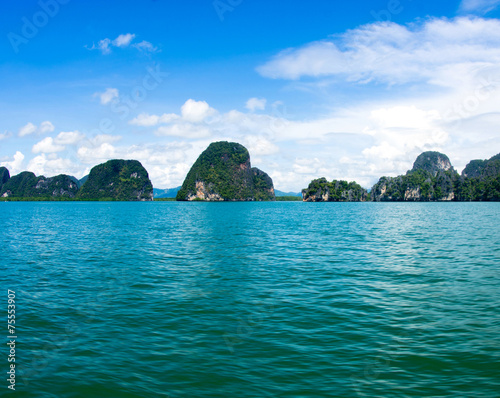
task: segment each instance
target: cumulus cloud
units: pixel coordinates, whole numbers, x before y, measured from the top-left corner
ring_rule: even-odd
[[[266,106],[266,99],[252,98],[250,98],[246,103],[246,108],[252,112],[256,110],[264,110]]]
[[[335,38],[309,43],[302,47],[285,50],[257,69],[260,74],[266,77],[295,80],[305,77],[321,78],[328,76],[337,77],[361,84],[372,82],[388,84],[427,83],[440,86],[452,87],[459,83],[463,75],[485,66],[500,66],[500,20],[462,17],[450,20],[445,18],[435,18],[405,26],[390,22],[374,23],[350,30]]]
[[[500,4],[500,0],[462,0],[460,6],[459,11],[463,13],[471,13],[476,14],[483,15],[497,8]]]
[[[0,162],[0,166],[6,167],[9,171],[11,175],[12,176],[17,174],[23,171],[23,162],[25,158],[24,154],[20,151],[16,151],[11,160]]]
[[[46,137],[41,141],[35,144],[32,148],[32,152],[35,153],[51,153],[63,151],[66,148],[62,145],[59,145],[54,143],[54,139],[51,137]]]
[[[56,144],[61,145],[74,145],[76,144],[85,138],[84,134],[81,133],[77,131],[74,131],[70,132],[60,132],[56,137],[54,141]]]
[[[102,105],[106,105],[111,103],[119,97],[119,90],[115,88],[108,88],[103,92],[99,93],[99,92],[94,94],[94,96],[98,96]]]
[[[18,132],[19,137],[24,137],[33,134],[45,134],[51,132],[53,132],[55,128],[53,124],[49,121],[44,121],[37,128],[37,126],[30,122],[21,128],[20,127],[19,134]]]
[[[26,169],[33,172],[37,175],[43,175],[47,177],[50,177],[61,174],[82,175],[79,173],[80,167],[74,163],[69,159],[58,158],[55,154],[46,155],[45,153],[37,156],[30,160]]]
[[[196,101],[192,99],[188,99],[185,103],[181,108],[181,112],[182,118],[186,121],[193,123],[200,123],[217,112],[214,109],[210,107],[207,102],[203,101]]]

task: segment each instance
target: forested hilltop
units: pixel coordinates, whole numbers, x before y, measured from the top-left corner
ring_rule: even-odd
[[[249,151],[243,146],[237,143],[224,141],[212,143],[198,158],[188,173],[184,182],[177,195],[177,201],[266,201],[275,200],[275,193],[272,179],[264,172],[251,166]]]

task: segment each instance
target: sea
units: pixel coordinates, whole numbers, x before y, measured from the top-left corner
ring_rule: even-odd
[[[0,270],[3,339],[0,396],[49,398],[74,397],[262,398],[267,397],[313,398],[322,397],[500,397],[500,203],[306,203],[298,202],[252,203],[101,202],[1,202],[0,207]]]

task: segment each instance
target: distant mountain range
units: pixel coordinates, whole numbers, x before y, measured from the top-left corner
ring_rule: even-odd
[[[164,198],[176,198],[178,192],[181,188],[180,185],[179,187],[165,189],[153,188],[153,192],[154,198],[159,198],[157,199]]]

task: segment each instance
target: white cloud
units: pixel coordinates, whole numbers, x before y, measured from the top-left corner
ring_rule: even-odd
[[[459,10],[464,13],[473,13],[482,15],[487,13],[497,8],[500,4],[500,0],[462,0]]]
[[[111,52],[110,46],[111,44],[111,40],[107,38],[104,39],[99,41],[97,47],[102,53],[103,54],[110,54]],[[95,46],[92,47],[95,48]]]
[[[404,26],[389,22],[369,24],[349,31],[333,39],[309,43],[302,47],[283,51],[257,69],[265,77],[297,80],[303,77],[317,77],[335,76],[352,82],[361,83],[375,82],[389,84],[426,83],[454,88],[460,81],[464,73],[469,74],[480,67],[491,66],[500,66],[500,20],[462,17],[453,19],[430,19],[420,24],[412,24]]]
[[[275,154],[279,152],[279,147],[272,142],[264,136],[248,135],[244,137],[242,144],[248,149],[251,156],[260,156],[271,155]]]
[[[49,121],[45,121],[43,122],[42,122],[38,130],[39,133],[41,134],[45,134],[51,132],[53,132],[55,129],[54,125]]]
[[[113,45],[117,47],[125,47],[129,45],[135,37],[135,34],[132,34],[128,33],[126,34],[122,34],[118,36],[114,41],[113,39]]]
[[[46,137],[41,141],[35,144],[32,148],[32,152],[35,153],[51,153],[63,151],[66,148],[62,145],[59,145],[54,143],[54,139],[51,137]]]
[[[181,114],[184,120],[193,123],[200,123],[217,112],[214,109],[210,107],[207,102],[203,101],[196,101],[192,99],[188,99],[185,103],[181,108]]]
[[[83,163],[92,164],[98,164],[117,157],[116,155],[116,150],[114,146],[108,143],[102,143],[101,145],[92,147],[84,146],[80,147],[77,152],[78,156]]]
[[[34,133],[37,131],[37,127],[32,123],[31,122],[23,126],[19,131],[19,136],[22,137],[33,134]]]
[[[170,123],[181,118],[177,115],[172,113],[170,114],[164,114],[160,116],[156,115],[152,115],[145,113],[141,113],[135,118],[130,121],[129,120],[129,124],[146,127],[149,127],[157,125],[161,123],[166,124]]]
[[[42,154],[31,159],[26,169],[33,172],[37,175],[43,175],[47,177],[50,177],[61,174],[76,175],[80,175],[79,170],[79,166],[73,163],[71,160],[67,159],[59,158],[54,155],[50,155]]]
[[[130,46],[135,48],[140,51],[147,53],[154,53],[158,51],[158,48],[151,43],[144,40],[138,43],[132,44],[137,35],[130,33],[126,34],[121,34],[113,40],[106,38],[99,41],[97,45],[93,44],[91,47],[85,46],[88,50],[99,50],[104,55],[109,55],[112,51],[112,47],[119,48],[125,48]]]
[[[4,131],[4,133],[1,133],[0,136],[0,141],[11,137],[12,135],[12,133],[7,131]]]
[[[98,96],[102,105],[106,105],[112,102],[119,97],[119,93],[118,89],[114,88],[107,88],[104,92],[100,93],[95,93],[94,96]]]
[[[136,44],[133,44],[133,48],[134,47],[139,50],[148,53],[154,53],[158,51],[158,48],[156,47],[151,43],[143,40],[143,41],[140,42]]]
[[[76,144],[85,138],[85,136],[81,133],[77,131],[72,131],[74,132],[60,132],[55,139],[54,142],[59,145],[74,145]]]
[[[209,137],[211,134],[209,127],[196,125],[185,123],[181,124],[176,124],[169,126],[161,126],[156,130],[156,134],[160,136],[166,136],[181,137],[189,139]]]
[[[13,157],[13,159],[8,161],[0,162],[0,166],[6,167],[9,171],[11,176],[15,175],[23,171],[23,162],[25,158],[24,154],[17,150]]]
[[[19,131],[19,137],[24,137],[28,135],[35,134],[44,134],[55,131],[54,130],[54,125],[49,121],[45,121],[41,123],[39,127],[38,127],[32,123],[31,122],[22,127]]]
[[[252,98],[250,98],[246,103],[246,108],[252,112],[256,110],[264,110],[266,106],[266,99]]]

